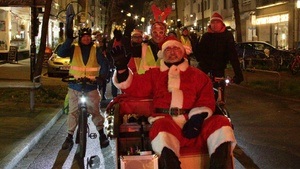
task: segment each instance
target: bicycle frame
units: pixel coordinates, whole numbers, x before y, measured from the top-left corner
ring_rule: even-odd
[[[212,77],[213,87],[213,88],[215,94],[216,104],[216,108],[215,113],[218,114],[224,115],[226,117],[231,121],[229,113],[226,107],[225,106],[226,101],[225,100],[225,87],[230,83],[230,79],[229,78],[219,77]]]
[[[82,90],[81,95],[79,98],[78,103],[79,118],[77,134],[76,141],[76,143],[79,143],[79,154],[81,158],[83,158],[85,157],[86,149],[86,145],[88,130],[87,120],[88,114],[86,100],[86,96],[84,90]]]

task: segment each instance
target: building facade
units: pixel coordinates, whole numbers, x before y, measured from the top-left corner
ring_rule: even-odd
[[[242,40],[245,41],[266,41],[279,48],[288,49],[296,48],[300,39],[299,38],[299,11],[296,6],[298,0],[258,0],[254,1],[248,0],[238,0],[240,13]],[[184,17],[183,22],[185,26],[202,34],[204,32],[206,32],[210,17],[214,12],[218,12],[223,16],[225,24],[232,30],[235,37],[235,31],[236,27],[232,0],[184,0]]]
[[[19,1],[9,0],[2,0],[0,3],[0,60],[6,60],[11,46],[18,46],[18,55],[19,59],[29,57],[30,53],[30,46],[32,43],[32,24],[32,1],[30,0]],[[92,28],[93,31],[100,31],[104,30],[105,20],[105,10],[99,0],[80,0],[76,1],[68,0],[53,0],[52,3],[50,16],[47,30],[46,47],[55,48],[57,44],[62,42],[64,39],[64,25],[66,18],[65,14],[67,5],[72,3],[76,15],[74,23],[76,24],[75,30],[84,24]],[[40,45],[42,25],[44,14],[45,4],[45,0],[36,0],[36,10],[37,20],[34,21],[37,23],[37,33],[35,37],[35,43],[38,51]]]

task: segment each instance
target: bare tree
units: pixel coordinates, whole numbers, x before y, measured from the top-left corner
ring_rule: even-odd
[[[42,72],[43,60],[44,62],[44,57],[46,46],[46,38],[48,30],[48,25],[51,9],[52,4],[52,0],[46,0],[45,7],[45,9],[43,19],[41,34],[41,41],[37,59],[37,63],[35,65],[34,77],[40,76]]]
[[[239,4],[238,0],[232,0],[234,12],[234,15],[236,27],[236,38],[237,42],[242,42],[242,38],[241,25],[240,17]]]

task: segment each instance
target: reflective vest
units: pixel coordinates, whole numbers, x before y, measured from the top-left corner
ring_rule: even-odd
[[[73,76],[77,79],[81,77],[86,77],[91,79],[95,79],[99,74],[100,67],[101,67],[98,63],[96,55],[96,47],[95,45],[91,47],[91,48],[88,61],[86,65],[85,65],[83,61],[80,47],[76,44],[75,47],[73,56],[72,61],[70,64],[70,67],[69,74]]]
[[[149,70],[150,68],[159,67],[160,65],[160,60],[162,59],[158,58],[156,62],[155,59],[155,58],[151,49],[150,45],[144,44],[143,42],[142,47],[142,55],[140,63],[138,69],[137,73],[140,74],[144,74],[146,70]]]
[[[189,38],[184,36],[181,36],[181,43],[186,46],[192,47],[191,42]]]

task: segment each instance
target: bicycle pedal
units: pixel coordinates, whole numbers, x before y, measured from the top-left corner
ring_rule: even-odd
[[[89,136],[91,139],[96,139],[97,138],[97,134],[95,133],[90,133]]]
[[[87,168],[90,167],[92,169],[98,169],[100,166],[100,159],[98,155],[93,155],[95,156],[91,156],[90,158],[87,158]]]

